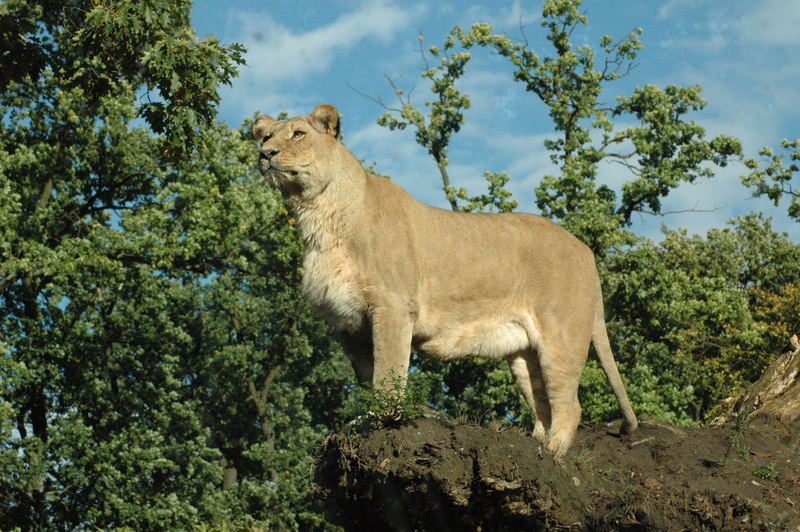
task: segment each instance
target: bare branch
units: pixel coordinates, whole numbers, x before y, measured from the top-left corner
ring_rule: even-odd
[[[359,95],[372,101],[388,111],[397,112],[401,112],[401,110],[387,106],[381,99],[362,92],[357,89],[348,83],[347,86]]]
[[[689,209],[684,209],[667,211],[655,212],[642,209],[634,209],[634,212],[641,214],[646,214],[656,216],[664,216],[676,214],[695,213],[708,213],[715,212],[720,210],[725,206],[719,206],[709,209],[698,209],[699,202],[697,202],[693,208]]]
[[[614,156],[609,162],[615,163],[623,166],[633,173],[638,176],[641,175],[641,169],[637,166],[633,164],[626,162],[625,158],[626,159],[636,154],[630,154],[627,156]]]
[[[390,85],[400,101],[401,104],[406,105],[410,105],[410,97],[416,87],[413,87],[407,91],[407,92],[397,86],[396,81],[404,77],[404,74],[400,74],[395,78],[393,79],[387,75],[384,75]],[[404,93],[406,96],[405,101],[403,97]]]
[[[600,151],[604,151],[609,145],[623,142],[627,137],[622,133],[618,134],[618,135],[603,142],[600,148]],[[628,158],[635,154],[635,152],[624,156],[620,156],[613,154],[608,154],[611,156],[616,156],[627,159]]]
[[[522,43],[523,48],[528,48],[528,44],[529,42],[526,34],[524,30],[523,17],[522,13],[520,13],[519,22],[519,31],[523,38]]]
[[[398,98],[402,106],[409,105],[411,95],[415,89],[415,86],[406,91],[398,87],[396,81],[404,77],[403,73],[394,78],[384,73],[385,78]],[[380,98],[365,93],[355,88],[350,83],[346,83],[349,88],[359,95],[375,103],[387,111],[397,113],[401,113],[402,109],[389,106]]]
[[[424,37],[421,31],[418,36],[418,38],[419,52],[425,65],[425,67],[426,71],[430,69],[430,67],[426,56],[423,47],[423,46]]]
[[[786,183],[785,183],[783,187],[781,187],[782,194],[786,194],[791,196],[800,198],[800,193],[794,190],[790,184]]]

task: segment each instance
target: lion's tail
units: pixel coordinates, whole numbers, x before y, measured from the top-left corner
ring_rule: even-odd
[[[630,434],[638,428],[638,422],[628,397],[613,355],[607,333],[602,298],[600,298],[597,306],[594,325],[592,333],[592,339],[600,364],[606,375],[622,410],[623,420],[620,431],[624,434]]]

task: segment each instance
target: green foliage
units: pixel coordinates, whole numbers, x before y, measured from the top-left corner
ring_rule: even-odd
[[[472,358],[443,362],[413,354],[412,365],[431,382],[431,394],[427,400],[430,406],[452,418],[465,416],[473,422],[481,423],[509,419],[529,427],[533,427],[532,417],[528,407],[518,393],[505,360]]]
[[[704,140],[705,130],[693,121],[684,121],[683,116],[692,111],[701,111],[707,103],[700,97],[701,87],[667,86],[664,90],[648,85],[643,88],[637,88],[631,97],[618,99],[618,104],[613,111],[614,115],[628,113],[640,121],[641,125],[624,129],[614,143],[629,141],[635,147],[636,167],[628,167],[635,176],[635,180],[624,184],[621,205],[618,211],[628,223],[632,212],[646,208],[654,212],[660,212],[660,199],[668,194],[670,190],[685,182],[691,183],[702,177],[713,177],[713,170],[704,164],[710,163],[723,168],[730,157],[741,155],[741,144],[738,140],[722,135],[710,140]],[[607,136],[603,142],[610,142]]]
[[[772,230],[768,220],[754,213],[736,220],[730,228],[710,230],[705,238],[687,235],[685,231],[667,231],[661,244],[645,242],[635,249],[609,256],[605,262],[606,306],[611,324],[609,332],[618,360],[634,374],[636,365],[645,364],[657,378],[653,401],[665,401],[672,413],[685,421],[702,420],[712,415],[718,402],[756,380],[769,362],[779,353],[782,346],[775,346],[766,335],[767,328],[754,312],[757,301],[754,297],[755,286],[772,294],[800,273],[800,247]],[[635,398],[643,381],[629,377],[629,393]],[[684,395],[677,403],[674,398],[677,392]],[[636,404],[641,408],[648,409],[647,402]]]
[[[790,217],[800,221],[800,195],[791,184],[800,169],[800,139],[793,140],[783,139],[780,144],[781,152],[776,153],[769,147],[763,148],[759,153],[763,160],[765,168],[761,167],[758,160],[753,158],[745,160],[745,165],[751,170],[750,174],[742,176],[742,182],[746,185],[752,187],[754,195],[758,196],[765,195],[777,206],[784,197],[789,199],[788,213]],[[790,162],[784,163],[785,156]]]
[[[800,317],[796,309],[800,308],[800,284],[796,282],[790,282],[772,290],[761,288],[753,289],[752,294],[754,298],[753,308],[754,318],[765,327],[765,345],[774,346],[774,350],[785,349],[788,345],[788,340],[800,331]]]
[[[140,2],[126,0],[62,2],[15,0],[4,3],[0,10],[0,32],[13,37],[8,39],[12,53],[4,53],[0,65],[0,88],[22,91],[41,82],[48,72],[54,72],[63,80],[65,88],[80,89],[87,101],[102,99],[115,93],[121,80],[146,91],[147,101],[139,106],[137,113],[144,118],[156,133],[164,133],[161,143],[165,152],[177,156],[191,149],[202,125],[214,118],[219,100],[217,89],[221,83],[229,83],[237,74],[237,65],[242,64],[244,48],[237,44],[223,46],[213,37],[197,38],[189,23],[191,0],[163,0]]]
[[[213,121],[220,84],[231,82],[244,49],[195,36],[189,24],[190,1],[77,0],[72,2],[10,0],[0,4],[0,34],[5,50],[0,62],[0,523],[12,530],[122,529],[271,530],[326,529],[311,500],[313,452],[328,431],[353,417],[355,405],[385,423],[417,415],[421,404],[458,417],[533,425],[503,360],[463,360],[447,364],[415,358],[406,393],[391,383],[371,392],[355,388],[351,369],[328,327],[311,315],[300,294],[301,242],[280,198],[255,171],[248,122],[238,131]],[[717,401],[753,381],[796,329],[800,246],[774,232],[765,218],[751,214],[703,237],[668,230],[659,244],[634,238],[628,229],[632,212],[660,212],[662,198],[681,183],[711,176],[710,164],[721,166],[740,151],[738,142],[724,135],[711,140],[688,116],[703,109],[699,87],[643,87],[607,108],[598,103],[607,85],[630,72],[640,45],[638,29],[618,41],[603,36],[600,61],[590,46],[574,46],[570,35],[587,21],[576,0],[546,1],[542,23],[555,52],[544,58],[482,24],[453,30],[442,47],[427,50],[436,63],[423,73],[435,97],[424,114],[397,88],[402,106],[379,119],[392,130],[414,126],[418,141],[437,161],[447,199],[455,211],[486,212],[514,210],[506,173],[486,172],[487,192],[473,196],[448,182],[448,146],[462,125],[471,100],[456,88],[475,47],[489,48],[512,63],[515,79],[547,106],[557,135],[546,144],[562,174],[545,177],[536,191],[540,211],[569,227],[601,254],[611,339],[639,415],[690,425],[711,416]],[[765,150],[766,170],[752,160],[746,182],[775,201],[788,194],[797,166]],[[589,363],[580,393],[587,422],[609,421],[618,413],[598,365]],[[633,175],[619,194],[595,182],[600,161],[616,162]],[[790,161],[797,161],[797,141],[782,143]],[[613,123],[619,116],[638,123],[622,129]]]
[[[455,197],[467,203],[460,205],[459,210],[466,212],[476,212],[480,213],[489,212],[512,212],[518,205],[518,201],[511,199],[511,192],[503,188],[510,178],[505,171],[497,173],[486,171],[484,176],[488,184],[488,190],[486,194],[482,194],[470,197],[466,189],[462,187],[455,191]]]
[[[32,63],[25,65],[12,54],[3,54],[0,93],[0,469],[0,521],[6,529],[186,529],[202,525],[291,530],[319,521],[310,504],[312,452],[332,424],[352,375],[328,329],[309,313],[299,294],[301,243],[280,199],[255,171],[248,123],[239,131],[213,122],[219,84],[230,81],[243,49],[196,38],[187,20],[191,2],[29,2],[18,0],[0,5],[0,31],[20,53],[31,53]]]
[[[646,361],[636,361],[634,365],[620,364],[620,371],[623,375],[626,389],[640,419],[656,419],[680,426],[697,424],[691,413],[694,397],[694,386],[689,382],[676,382],[668,376],[661,375]],[[619,418],[619,407],[616,399],[613,395],[606,376],[595,360],[590,359],[582,374],[579,394],[582,410],[582,423],[588,426],[610,422]],[[659,346],[648,346],[648,351],[657,351]]]
[[[745,461],[750,460],[749,447],[742,447],[741,444],[747,424],[747,419],[750,412],[740,411],[734,415],[729,432],[726,438],[727,443],[726,450],[721,463],[724,466],[729,456],[730,452],[733,448],[737,448]]]

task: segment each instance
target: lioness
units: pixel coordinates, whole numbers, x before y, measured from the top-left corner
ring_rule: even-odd
[[[303,287],[306,299],[343,333],[351,362],[360,382],[383,383],[393,373],[406,376],[412,349],[444,361],[473,355],[506,358],[519,389],[536,416],[534,436],[560,459],[570,446],[581,418],[577,385],[592,341],[623,413],[622,433],[631,433],[638,424],[617,369],[606,333],[601,288],[592,251],[575,237],[549,220],[530,214],[467,214],[443,210],[419,203],[394,182],[370,174],[338,139],[340,128],[339,112],[330,104],[318,105],[309,115],[282,120],[260,115],[252,130],[260,146],[259,169],[283,194],[296,216],[305,247]]]

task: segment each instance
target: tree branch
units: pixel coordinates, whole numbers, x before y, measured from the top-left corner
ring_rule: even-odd
[[[51,197],[52,193],[53,186],[53,182],[52,178],[48,178],[44,186],[39,199],[36,210],[39,211],[45,209]]]
[[[274,380],[283,367],[283,364],[278,364],[269,372],[264,381],[260,390],[256,390],[255,384],[252,380],[248,380],[247,384],[251,399],[256,406],[259,417],[264,418],[266,415],[266,410],[265,406],[269,393],[271,387]]]
[[[623,160],[635,155],[635,152],[626,157],[624,156],[614,156],[609,162],[615,163],[625,167],[637,176],[641,176],[641,169],[635,165],[627,162]]]
[[[401,112],[401,110],[387,106],[381,99],[362,92],[354,87],[349,83],[347,83],[348,88],[349,88],[359,95],[372,101],[377,104],[384,109],[388,111],[397,112]]]
[[[453,211],[460,211],[457,201],[454,195],[450,194],[449,192],[451,188],[449,177],[446,168],[446,164],[442,161],[437,161],[437,166],[439,169],[442,178],[443,186],[445,193]]]
[[[709,213],[718,211],[722,209],[722,206],[716,207],[709,209],[698,209],[699,202],[697,202],[693,208],[687,209],[682,209],[676,210],[655,212],[637,208],[632,210],[632,212],[636,212],[642,214],[646,214],[656,216],[665,216],[674,214],[695,213]]]

